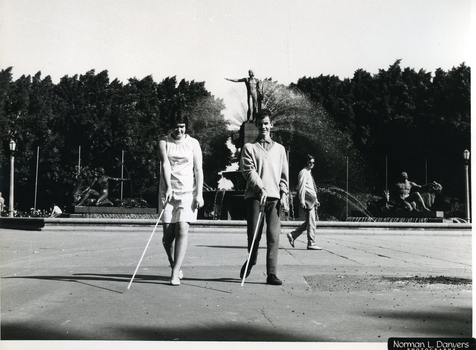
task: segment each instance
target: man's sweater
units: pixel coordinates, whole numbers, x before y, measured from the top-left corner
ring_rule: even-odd
[[[274,198],[279,199],[281,192],[288,193],[288,161],[286,155],[285,149],[281,144],[274,142],[271,148],[267,151],[256,141],[250,143],[246,143],[243,148],[241,158],[241,167],[242,173],[247,182],[245,193],[245,199],[252,198],[260,198],[262,189],[266,191],[268,198]]]

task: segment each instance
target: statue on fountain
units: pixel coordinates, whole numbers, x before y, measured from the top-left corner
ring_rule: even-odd
[[[398,208],[409,211],[415,210],[420,211],[431,211],[426,205],[419,191],[422,189],[422,186],[408,180],[408,176],[406,172],[402,172],[392,191],[390,191],[390,200],[394,202]]]
[[[377,200],[369,202],[367,208],[373,214],[397,211],[424,211],[428,212],[433,205],[435,198],[442,190],[442,185],[434,181],[424,185],[419,185],[414,182],[408,180],[408,176],[406,172],[402,172],[397,182],[391,191],[386,190],[381,198]]]
[[[247,120],[249,122],[254,122],[256,115],[261,109],[261,104],[263,96],[262,82],[258,79],[254,77],[254,72],[251,70],[248,71],[249,77],[238,79],[233,79],[225,78],[226,80],[234,82],[244,82],[246,86],[247,92],[247,105],[248,103]]]
[[[103,167],[98,168],[96,172],[89,171],[88,167],[85,167],[77,177],[78,182],[73,191],[73,203],[77,206],[89,205],[93,204],[97,206],[113,206],[113,203],[108,199],[109,191],[109,180],[118,181],[125,181],[130,180],[125,178],[116,178],[105,175],[105,171]],[[93,187],[97,184],[100,188],[100,192],[96,191]],[[91,195],[98,197],[95,201],[91,199]]]
[[[73,204],[76,206],[82,206],[87,203],[91,195],[96,197],[100,194],[92,188],[96,181],[96,177],[94,173],[90,170],[88,166],[83,167],[79,173],[76,177],[77,182],[73,190]]]
[[[97,206],[104,206],[106,205],[113,206],[113,204],[108,198],[109,190],[108,192],[109,186],[109,180],[118,181],[126,181],[130,179],[124,178],[116,178],[105,175],[105,171],[102,167],[98,169],[98,174],[96,180],[101,189],[101,193],[95,204]]]
[[[395,209],[390,203],[390,193],[387,189],[383,191],[383,196],[377,200],[369,201],[367,204],[367,209],[370,213],[376,215],[374,214],[384,213]]]
[[[420,194],[426,206],[426,207],[431,208],[433,205],[435,201],[435,197],[442,192],[442,185],[434,181],[433,182],[423,185],[421,191],[420,189]],[[411,205],[415,205],[414,203]]]

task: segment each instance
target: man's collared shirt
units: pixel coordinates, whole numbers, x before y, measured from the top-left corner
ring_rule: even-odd
[[[265,138],[260,139],[260,138],[256,141],[267,151],[269,151],[273,145],[274,143],[274,141],[270,138],[265,139]]]

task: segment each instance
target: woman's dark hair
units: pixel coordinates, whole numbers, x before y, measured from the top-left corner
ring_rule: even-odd
[[[181,111],[179,109],[175,115],[172,121],[172,125],[173,127],[177,125],[178,124],[185,124],[188,131],[188,116]]]

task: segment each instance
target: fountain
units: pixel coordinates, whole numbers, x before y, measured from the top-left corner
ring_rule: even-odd
[[[157,213],[157,208],[151,208],[145,200],[141,198],[117,198],[109,197],[109,189],[108,180],[119,181],[125,181],[131,179],[116,178],[105,175],[103,167],[93,170],[87,166],[79,170],[77,175],[74,176],[75,186],[72,193],[73,199],[73,205],[71,217],[92,217],[96,218],[107,217],[127,218],[129,217],[146,218]],[[132,194],[132,183],[131,185],[131,196]]]
[[[370,221],[375,221],[375,219],[371,212],[367,210],[366,206],[353,195],[349,192],[335,186],[327,186],[325,187],[318,188],[318,196],[321,195],[328,194],[334,197],[339,199],[346,204],[350,205],[353,208],[360,213],[359,217],[366,218],[363,220]]]
[[[323,205],[319,210],[323,219],[332,221],[383,222],[407,221],[414,222],[441,221],[442,212],[433,212],[425,217],[421,214],[377,213],[368,209],[370,195],[354,195],[340,187],[345,187],[342,179],[338,179],[338,175],[347,173],[349,157],[353,161],[352,174],[353,187],[362,188],[364,193],[369,193],[365,184],[366,179],[364,168],[357,152],[353,148],[349,139],[335,127],[333,121],[321,106],[313,103],[301,92],[277,83],[268,78],[261,82],[262,94],[261,107],[270,110],[273,115],[273,139],[287,147],[290,166],[290,187],[292,195],[290,199],[290,211],[285,219],[292,220],[301,220],[302,216],[296,194],[293,190],[296,186],[297,174],[300,170],[303,163],[300,159],[304,158],[307,153],[311,154],[317,159],[316,172],[321,177],[329,177],[317,190],[319,199]],[[240,171],[225,171],[222,176],[234,183],[233,189],[216,191],[213,196],[214,219],[229,220],[241,220],[245,218],[244,203],[243,196],[246,184]],[[253,141],[257,135],[257,130],[254,124],[245,115],[237,115],[236,118],[242,123],[239,132],[239,136],[235,144],[238,150],[237,155],[246,142]],[[290,144],[297,144],[300,148],[291,149]],[[345,210],[350,207],[351,211]]]
[[[222,177],[233,184],[231,187],[227,185],[227,188],[219,188],[209,193],[205,192],[204,193],[205,202],[213,201],[213,205],[208,205],[207,213],[203,212],[199,217],[203,218],[207,217],[216,220],[241,220],[245,218],[244,203],[244,194],[246,183],[240,171],[222,171]]]
[[[297,174],[301,167],[301,159],[308,153],[315,155],[319,160],[318,173],[335,174],[337,169],[344,169],[345,163],[344,154],[354,154],[346,138],[335,128],[331,119],[320,105],[315,105],[301,92],[277,83],[268,78],[262,81],[262,96],[261,107],[270,110],[273,115],[273,139],[282,144],[288,149],[288,155],[290,162],[290,188],[293,195],[290,199],[290,211],[287,215],[287,219],[294,220],[299,218],[299,204],[293,191],[297,181]],[[240,171],[225,171],[222,176],[234,183],[233,190],[218,191],[213,195],[214,219],[229,219],[240,220],[245,218],[243,194],[245,189],[246,183]],[[235,115],[241,125],[235,145],[239,153],[244,144],[254,140],[258,133],[254,123],[249,121],[246,115]],[[369,213],[365,211],[365,206],[357,204],[356,200],[348,195],[342,195],[342,189],[339,193],[335,185],[333,192],[336,196],[347,200],[351,198],[353,207],[370,217]],[[290,145],[293,139],[300,139],[300,149],[291,149]],[[293,212],[296,207],[298,212]]]

